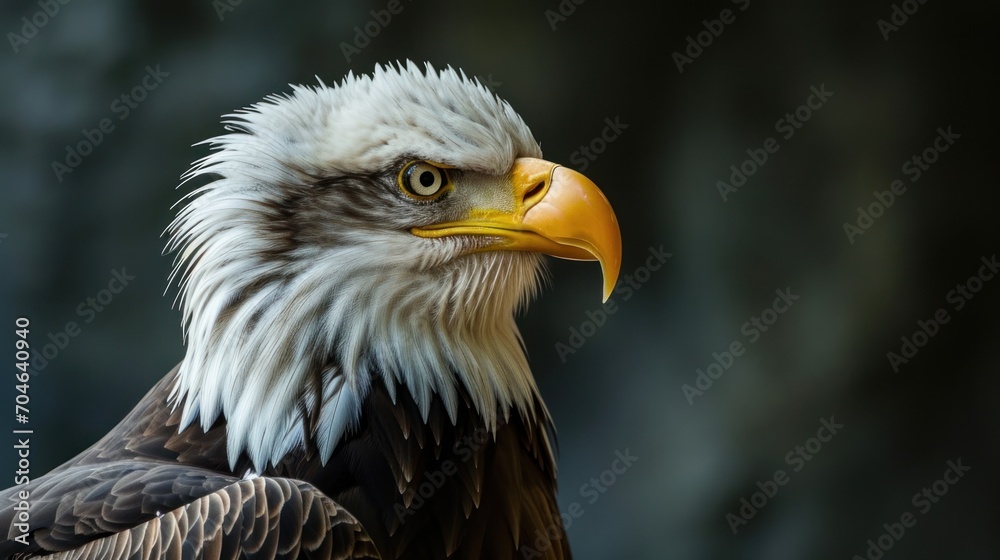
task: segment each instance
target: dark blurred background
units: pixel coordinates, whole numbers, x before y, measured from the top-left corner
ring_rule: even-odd
[[[486,82],[524,117],[549,158],[584,170],[604,190],[618,214],[625,244],[624,281],[601,321],[598,265],[553,261],[551,287],[521,320],[534,370],[559,429],[560,501],[565,512],[578,502],[568,533],[577,558],[759,559],[836,558],[999,558],[998,461],[1000,380],[996,357],[1000,282],[984,264],[999,251],[996,164],[996,4],[984,3],[715,1],[678,8],[617,1],[466,3],[404,0],[386,25],[371,23],[388,2],[327,3],[71,1],[67,4],[4,1],[0,127],[0,311],[7,368],[12,372],[15,317],[29,316],[34,347],[52,344],[30,381],[31,475],[41,475],[101,437],[184,355],[173,286],[164,294],[172,258],[160,255],[181,175],[207,148],[191,144],[220,133],[219,116],[299,83],[334,82],[347,72],[369,72],[376,63],[408,59],[458,67]],[[114,126],[70,172],[54,170],[104,119]],[[0,387],[0,428],[16,430],[12,373]],[[116,100],[143,83],[150,69],[161,73],[134,108]],[[0,455],[1,486],[13,485],[12,434]],[[133,278],[121,293],[102,292],[121,268]],[[777,289],[799,297],[783,313],[773,312]],[[610,472],[617,452],[637,457],[623,473]],[[895,182],[901,191],[887,208],[877,201]],[[751,175],[739,186],[730,164]],[[663,262],[648,259],[651,250],[672,254]],[[930,324],[940,308],[947,323]],[[832,436],[823,423],[843,425]],[[735,342],[742,355],[725,354]]]

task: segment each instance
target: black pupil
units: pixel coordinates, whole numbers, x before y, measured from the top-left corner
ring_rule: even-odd
[[[421,185],[426,188],[432,186],[434,183],[436,178],[433,172],[429,171],[424,171],[420,173],[418,178]]]

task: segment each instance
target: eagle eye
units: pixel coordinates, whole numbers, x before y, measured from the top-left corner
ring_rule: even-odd
[[[449,186],[450,182],[447,172],[443,169],[426,162],[417,161],[406,164],[399,175],[399,184],[403,191],[410,196],[419,199],[425,199],[439,195]]]

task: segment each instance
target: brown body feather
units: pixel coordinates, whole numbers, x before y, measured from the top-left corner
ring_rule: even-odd
[[[418,559],[511,559],[523,556],[519,549],[556,530],[544,558],[570,558],[555,499],[555,469],[548,446],[547,422],[522,418],[515,413],[490,433],[466,397],[454,424],[436,399],[425,422],[409,392],[398,389],[395,403],[384,388],[372,388],[357,428],[341,442],[328,464],[322,465],[314,449],[307,445],[250,481],[239,477],[251,464],[244,456],[232,470],[226,461],[226,425],[221,417],[206,433],[195,424],[179,433],[180,412],[167,399],[176,375],[176,368],[151,390],[132,412],[102,440],[70,461],[26,486],[0,491],[0,526],[9,526],[7,540],[0,542],[0,557],[117,558],[360,558],[372,557]],[[29,547],[16,541],[12,496],[27,487],[31,496]]]

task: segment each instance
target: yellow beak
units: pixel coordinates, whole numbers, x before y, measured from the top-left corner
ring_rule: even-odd
[[[603,300],[607,301],[616,285],[621,263],[621,237],[616,217],[607,199],[594,183],[578,172],[541,159],[518,158],[510,173],[512,203],[499,208],[473,208],[467,219],[412,229],[412,234],[427,238],[467,235],[495,237],[497,241],[479,250],[514,250],[538,252],[561,258],[577,260],[599,260],[604,274]]]

